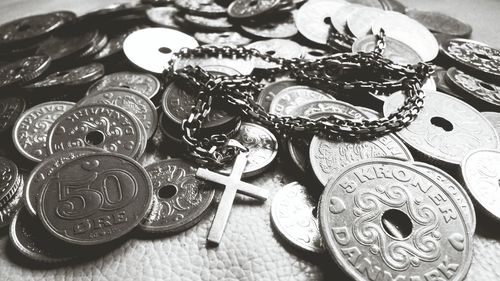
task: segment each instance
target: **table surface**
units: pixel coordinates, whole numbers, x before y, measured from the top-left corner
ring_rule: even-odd
[[[196,230],[191,230],[174,238],[130,241],[106,255],[86,262],[61,267],[55,266],[28,266],[14,256],[8,248],[8,236],[6,231],[0,232],[0,280],[103,280],[127,280],[136,277],[165,280],[242,280],[291,280],[332,279],[336,274],[331,274],[328,264],[316,266],[314,257],[297,257],[301,254],[291,250],[279,250],[270,254],[265,249],[274,237],[252,233],[252,229],[228,226],[229,232],[223,245],[217,250],[204,249],[204,236],[210,224],[208,219],[200,223]],[[473,29],[472,38],[494,46],[500,46],[499,17],[500,1],[496,0],[401,0],[410,8],[440,11],[446,13],[472,25]],[[474,262],[466,279],[472,281],[482,280],[487,281],[500,280],[500,235],[497,231],[500,224],[488,220],[478,212],[478,224],[475,242]],[[114,3],[131,1],[120,0],[1,0],[0,5],[0,23],[24,16],[58,10],[71,10],[79,14]],[[230,253],[226,253],[226,246],[230,247],[231,238],[244,235],[244,241],[262,241],[262,245],[253,246],[256,253],[245,252],[245,257],[232,257]],[[259,211],[257,205],[248,207],[236,207],[232,216],[243,216],[261,217],[263,223],[255,219],[250,222],[258,226],[269,227],[268,213]],[[289,181],[280,175],[285,172],[275,167],[264,179],[253,181],[267,187],[278,187]],[[185,256],[169,257],[167,253],[176,247],[185,248]],[[282,275],[265,275],[262,271],[273,271],[272,267],[284,267],[279,271]],[[240,266],[224,269],[226,261],[230,263],[233,258],[242,259],[234,262]],[[197,257],[196,253],[207,256],[207,261]],[[272,254],[279,257],[271,260],[266,260]],[[254,276],[240,271],[257,272]],[[344,280],[341,274],[337,280]],[[269,209],[269,202],[264,206]],[[192,233],[196,231],[201,234]]]

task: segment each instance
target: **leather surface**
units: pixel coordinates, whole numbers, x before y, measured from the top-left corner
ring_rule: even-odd
[[[233,208],[221,245],[217,248],[206,247],[206,236],[215,212],[213,209],[197,226],[177,235],[148,237],[139,231],[132,232],[123,243],[110,247],[106,247],[91,257],[63,265],[45,265],[35,264],[24,258],[11,247],[6,230],[0,232],[0,280],[190,280],[350,280],[336,266],[328,255],[318,256],[309,255],[290,247],[273,231],[270,221],[270,207],[272,197],[279,187],[295,180],[302,180],[295,174],[286,174],[280,163],[276,163],[273,168],[251,182],[271,191],[271,198],[263,205],[245,197],[238,197]],[[474,26],[473,37],[495,46],[500,46],[500,33],[496,32],[500,21],[497,17],[500,7],[500,2],[496,0],[452,0],[440,1],[426,0],[414,1],[404,0],[408,6],[423,9],[444,11]],[[474,243],[475,247],[474,258],[467,280],[472,281],[483,280],[487,281],[500,280],[500,223],[489,220],[478,209],[478,223]],[[71,1],[67,0],[1,0],[0,5],[0,21],[5,21],[25,15],[39,13],[57,9],[70,9],[80,14],[86,11],[118,1],[100,0]]]

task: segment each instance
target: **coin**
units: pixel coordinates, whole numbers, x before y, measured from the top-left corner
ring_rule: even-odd
[[[302,48],[302,53],[301,57],[304,59],[309,60],[317,60],[323,58],[328,55],[324,50],[311,48],[305,47]]]
[[[126,155],[130,157],[135,157],[139,152],[141,148],[141,143],[145,141],[139,126],[139,121],[126,110],[113,105],[103,104],[93,104],[74,108],[61,116],[53,123],[47,136],[47,145],[50,154],[60,151],[68,150],[76,147],[89,146],[101,148],[107,151],[114,152]]]
[[[56,238],[46,231],[38,218],[30,215],[25,208],[21,208],[15,213],[10,226],[10,239],[15,248],[22,254],[31,259],[42,262],[49,262],[49,263],[66,261],[77,257],[78,255],[73,246],[62,241]]]
[[[104,66],[99,63],[92,63],[90,64],[60,71],[50,74],[42,79],[27,85],[23,85],[24,88],[33,89],[47,89],[55,87],[75,86],[88,84],[98,79],[104,75],[105,71]]]
[[[315,135],[312,139],[309,148],[309,156],[311,167],[320,183],[326,186],[329,180],[337,177],[344,168],[352,164],[366,159],[381,158],[391,158],[406,161],[412,161],[413,157],[407,147],[394,134],[387,134],[375,139],[359,141],[335,140]],[[332,115],[329,113],[317,113],[309,116],[312,119],[317,119],[321,117],[326,117]],[[343,118],[350,119],[354,117],[346,115],[334,114],[335,116],[339,115]]]
[[[0,88],[8,86],[12,86],[19,83],[24,82],[29,82],[33,80],[43,74],[48,68],[51,62],[51,58],[45,55],[41,55],[39,56],[33,56],[24,58],[15,62],[0,66]]]
[[[481,112],[481,113],[492,125],[496,131],[499,136],[500,136],[500,113],[496,112]]]
[[[194,38],[186,34],[179,31],[167,28],[145,28],[131,33],[126,39],[123,46],[124,53],[131,62],[137,66],[148,71],[156,73],[162,73],[167,65],[173,54],[181,49],[182,47],[193,48],[198,46],[198,44]]]
[[[433,75],[432,73],[432,78],[434,79],[438,91],[449,94],[457,98],[462,99],[463,99],[463,97],[450,88],[448,80],[447,75],[447,69],[443,68],[444,67],[435,66],[435,69]]]
[[[383,114],[375,110],[368,108],[357,106],[357,108],[363,112],[367,117],[368,118],[374,119],[378,119],[383,117]]]
[[[424,61],[430,61],[437,57],[439,50],[439,46],[437,41],[433,34],[428,29],[418,22],[401,13],[393,12],[384,12],[383,16],[377,18],[372,24],[372,32],[377,35],[383,27],[386,36],[396,39],[404,43],[414,49]]]
[[[241,29],[248,33],[258,37],[265,38],[273,39],[284,38],[288,38],[296,35],[298,31],[295,25],[293,15],[290,13],[285,16],[274,19],[265,23],[257,23],[249,25],[241,25]]]
[[[384,0],[380,1],[381,0],[348,0],[349,3],[357,4],[363,6],[369,7],[371,8],[384,9],[383,3],[385,2]]]
[[[70,150],[58,152],[49,156],[33,168],[29,175],[24,188],[24,197],[23,195],[24,204],[27,210],[31,215],[35,216],[38,204],[38,199],[42,188],[50,176],[51,177],[57,169],[65,163],[78,158],[93,153],[105,152],[104,150],[91,147],[78,147]]]
[[[254,60],[251,58],[230,58],[226,57],[208,58],[196,58],[190,57],[192,58],[180,58],[174,62],[174,70],[181,69],[189,65],[195,67],[197,66],[207,71],[215,66],[222,67],[225,69],[223,72],[230,76],[235,75],[250,75],[254,68]],[[216,72],[222,72],[220,71],[216,70]]]
[[[43,55],[41,54],[50,56],[53,61],[74,58],[82,53],[99,39],[99,30],[90,30],[92,31],[80,32],[70,32],[58,33],[51,36],[39,44],[36,54]]]
[[[244,0],[234,0],[228,7],[228,11],[229,16],[238,19],[245,19],[262,16],[279,7],[281,0],[254,0],[250,1]]]
[[[454,67],[450,67],[447,72],[447,81],[450,81],[452,85],[472,101],[478,102],[492,106],[496,108],[500,108],[500,87],[494,84],[486,82],[465,73],[459,70]]]
[[[22,197],[23,199],[23,191],[22,189],[23,183],[24,185],[22,176],[18,177],[20,178],[19,186],[12,198],[3,206],[0,209],[0,228],[6,227],[10,224],[18,210],[23,206]]]
[[[127,36],[135,30],[136,29],[131,29],[133,30],[122,31],[118,33],[114,33],[114,34],[110,36],[108,42],[104,48],[97,53],[95,54],[94,59],[96,60],[100,60],[108,58],[123,51],[123,44]]]
[[[498,205],[498,201],[500,197],[499,181],[500,155],[500,151],[489,149],[478,149],[471,152],[465,156],[461,164],[461,171],[463,179],[470,193],[482,209],[489,215],[496,220],[500,220],[500,209]]]
[[[248,149],[247,163],[243,172],[242,177],[243,178],[253,177],[265,171],[272,163],[277,156],[278,148],[278,143],[275,136],[268,130],[260,125],[244,122],[243,122],[237,135],[233,137],[233,138]],[[218,170],[218,173],[226,175],[231,175],[232,166]]]
[[[468,37],[472,32],[472,28],[470,25],[463,22],[446,14],[440,12],[434,11],[421,11],[413,9],[406,11],[406,15],[418,21],[419,22],[431,31],[445,34],[450,35],[456,37]]]
[[[143,5],[139,3],[115,3],[103,8],[99,8],[95,10],[89,12],[79,17],[80,22],[84,24],[98,22],[102,22],[106,20],[110,20],[115,19],[120,17],[124,17],[136,14],[141,15],[148,7],[147,5]]]
[[[491,124],[476,110],[462,101],[445,94],[439,92],[429,91],[425,91],[426,95],[425,101],[425,105],[413,122],[405,128],[396,133],[404,142],[431,160],[444,164],[460,164],[464,157],[469,151],[480,148],[497,148],[499,143],[499,138]],[[385,116],[396,110],[403,102],[406,97],[402,92],[398,92],[391,95],[384,104],[384,112]]]
[[[225,15],[227,11],[226,8],[218,4],[213,0],[175,0],[174,2],[176,6],[187,11],[190,14],[210,16],[221,16]]]
[[[202,29],[212,31],[225,31],[231,29],[233,26],[229,21],[227,17],[224,17],[212,18],[200,16],[187,14],[185,17],[186,22],[187,22],[191,25],[199,29]]]
[[[455,202],[448,195],[440,184],[435,182],[417,168],[405,162],[387,159],[361,161],[345,169],[339,176],[328,184],[319,202],[319,216],[320,230],[327,248],[339,267],[353,279],[359,281],[384,278],[388,280],[398,278],[402,280],[425,280],[427,276],[450,280],[462,280],[467,273],[472,261],[472,238],[467,227],[467,223]]]
[[[329,18],[335,11],[348,4],[346,1],[339,1],[319,0],[317,1],[310,1],[301,6],[297,13],[294,16],[295,21],[298,31],[306,38],[313,42],[320,44],[326,44],[331,24]]]
[[[317,200],[311,196],[306,187],[296,182],[292,182],[282,187],[274,196],[271,207],[271,220],[275,228],[282,237],[293,246],[299,249],[314,253],[324,253],[325,250],[319,230],[319,225],[317,217]]]
[[[231,31],[226,31],[221,33],[201,32],[197,32],[193,35],[196,39],[204,44],[217,45],[215,46],[233,45],[237,46],[246,45],[253,41],[251,39],[244,36],[237,32]]]
[[[273,99],[270,106],[269,111],[270,113],[278,115],[282,115],[289,116],[293,110],[304,103],[313,101],[318,100],[333,100],[333,98],[328,94],[318,89],[313,88],[308,86],[291,86],[279,91]]]
[[[158,125],[158,117],[155,105],[145,96],[133,90],[125,88],[107,88],[103,90],[87,96],[78,102],[77,106],[81,106],[95,104],[111,104],[120,107],[130,113],[140,121],[144,127],[146,131],[147,138],[152,137]]]
[[[302,54],[302,50],[301,46],[293,41],[286,39],[270,39],[266,40],[257,41],[247,45],[246,48],[251,49],[257,49],[260,53],[270,55],[274,57],[280,58],[291,59],[300,57]],[[255,68],[266,69],[279,67],[276,63],[268,62],[262,59],[255,58]]]
[[[421,162],[414,162],[414,165],[419,168],[422,172],[428,176],[437,183],[443,187],[443,191],[447,192],[450,198],[454,200],[459,209],[462,213],[467,224],[470,234],[473,235],[475,231],[476,227],[476,216],[474,206],[471,200],[463,186],[459,183],[451,176],[442,170],[434,166]]]
[[[178,24],[175,22],[174,17],[179,11],[177,8],[170,6],[166,6],[168,7],[154,7],[147,10],[146,13],[150,21],[160,26],[174,28],[180,28]]]
[[[31,161],[39,162],[48,156],[48,150],[46,146],[47,134],[50,127],[56,119],[64,113],[73,108],[75,104],[71,102],[59,101],[53,101],[36,105],[23,113],[18,119],[14,127],[12,135],[15,146],[20,153]]]
[[[3,133],[11,129],[15,124],[20,115],[24,112],[26,105],[25,99],[18,97],[0,97],[0,133]]]
[[[20,186],[23,180],[19,173],[17,165],[11,160],[0,156],[0,207],[4,206],[14,197]]]
[[[266,112],[269,112],[271,105],[272,102],[276,95],[282,90],[289,87],[296,86],[298,85],[296,81],[294,80],[282,80],[284,81],[279,81],[272,83],[268,85],[264,88],[262,90],[258,96],[257,101],[257,103],[261,105]]]
[[[351,33],[347,25],[347,21],[351,16],[354,13],[358,10],[366,6],[355,4],[351,4],[353,5],[345,5],[337,9],[330,14],[330,19],[332,24],[336,31],[344,35],[349,35],[350,37]]]
[[[372,25],[377,19],[385,16],[385,12],[379,9],[368,7],[361,8],[355,9],[357,10],[348,16],[347,21],[347,25],[348,29],[355,37],[360,38],[365,36],[370,33],[372,29]]]
[[[154,76],[150,74],[145,73],[141,73],[131,72],[126,71],[124,72],[118,72],[109,74],[103,77],[92,85],[91,85],[87,91],[87,95],[92,95],[95,93],[111,88],[126,88],[132,90],[141,94],[151,99],[159,92],[161,85],[159,80]]]
[[[203,181],[196,178],[195,175],[197,169],[184,160],[175,158],[157,162],[150,165],[145,168],[151,178],[153,186],[153,200],[151,211],[140,223],[140,228],[149,232],[166,232],[171,233],[183,231],[197,224],[208,211],[214,197],[215,189]]]
[[[399,64],[403,65],[407,65],[409,64],[414,65],[422,61],[422,59],[419,55],[414,49],[402,42],[396,39],[389,37],[385,37],[385,47],[382,56],[392,61]],[[368,35],[361,38],[357,39],[354,43],[352,47],[352,52],[370,52],[374,51],[377,45],[377,36],[372,35]]]
[[[444,54],[461,66],[467,69],[479,73],[483,79],[491,79],[499,82],[500,72],[500,50],[491,47],[483,43],[471,40],[454,38],[448,40],[441,45],[441,49]]]
[[[64,164],[50,179],[49,183],[42,188],[39,200],[38,215],[46,229],[53,235],[66,242],[79,245],[94,245],[108,242],[122,236],[134,228],[143,219],[150,207],[152,199],[152,183],[146,171],[135,161],[121,154],[97,153],[84,156]]]

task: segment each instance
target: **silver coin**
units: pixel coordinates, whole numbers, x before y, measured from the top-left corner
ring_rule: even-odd
[[[250,75],[254,68],[254,60],[245,58],[231,58],[219,57],[217,58],[182,58],[175,61],[173,69],[176,70],[181,69],[189,65],[195,67],[197,66],[204,69],[208,72],[207,66],[213,68],[213,66],[224,66],[226,70],[221,72],[231,76],[234,75]]]
[[[306,251],[314,253],[323,253],[325,250],[319,230],[319,225],[317,217],[317,200],[312,197],[304,186],[295,181],[282,187],[274,196],[271,208],[271,220],[275,228],[283,238],[287,240],[293,246]]]
[[[247,163],[243,172],[242,177],[245,178],[252,177],[262,173],[269,167],[277,156],[278,148],[278,143],[274,135],[268,130],[260,125],[243,122],[238,133],[234,138],[237,141],[247,148],[249,150],[247,159]],[[219,173],[227,175],[231,174],[232,167],[225,167],[217,172]]]
[[[278,81],[270,84],[263,88],[259,95],[258,94],[257,103],[259,104],[263,107],[266,112],[269,112],[271,105],[272,102],[276,95],[282,90],[289,87],[296,86],[298,85],[296,81],[297,80],[285,80],[281,81]]]
[[[252,42],[252,39],[242,35],[237,32],[231,31],[226,31],[221,33],[199,32],[195,32],[194,36],[197,40],[205,44],[216,45],[216,46],[233,45],[237,46],[246,45]]]
[[[77,107],[86,105],[97,104],[106,104],[118,106],[127,111],[139,120],[146,130],[146,135],[148,139],[153,136],[158,124],[158,117],[155,105],[145,96],[133,90],[125,88],[106,88],[106,89],[88,96],[78,102]]]
[[[347,25],[347,21],[349,17],[358,10],[362,8],[367,7],[365,6],[356,4],[353,4],[349,5],[345,5],[332,12],[330,15],[330,17],[332,24],[336,30],[338,32],[344,35],[352,36],[351,35],[351,33]]]
[[[251,49],[257,49],[260,53],[270,55],[274,57],[280,58],[291,59],[300,57],[302,54],[302,48],[299,44],[287,39],[270,39],[266,40],[257,41],[247,45],[246,48]],[[274,63],[265,61],[259,58],[255,58],[255,67],[263,69],[275,68],[279,66]]]
[[[404,65],[412,64],[413,65],[423,61],[420,56],[413,48],[398,40],[390,37],[385,37],[385,47],[382,56],[396,63]],[[353,43],[352,48],[352,52],[370,52],[374,51],[377,44],[377,36],[373,35],[368,35],[358,39]]]
[[[397,132],[397,135],[406,143],[430,159],[445,164],[460,164],[464,157],[469,151],[480,148],[497,148],[499,144],[499,138],[491,124],[476,110],[464,102],[443,93],[430,91],[425,91],[426,95],[423,108],[413,122],[405,128]],[[406,97],[403,93],[395,93],[388,98],[384,105],[384,112],[385,116],[393,112],[402,105]]]
[[[229,21],[227,17],[222,17],[212,18],[194,15],[186,14],[185,17],[186,22],[195,27],[199,29],[209,30],[214,31],[225,31],[231,29],[234,25]]]
[[[180,28],[178,24],[176,22],[174,18],[176,14],[178,14],[179,10],[177,8],[170,6],[166,7],[155,7],[151,8],[146,11],[146,14],[149,20],[154,23],[161,26],[175,28],[179,29]]]
[[[425,91],[436,91],[437,86],[434,80],[435,79],[429,78],[427,79],[426,79],[424,84],[422,85],[421,89]],[[389,96],[370,91],[369,94],[376,99],[380,101],[385,102],[388,98]],[[398,91],[390,95],[397,93],[400,95],[403,93],[400,91]]]
[[[15,146],[21,154],[30,160],[37,162],[41,161],[48,156],[47,141],[47,136],[49,129],[55,120],[70,109],[74,107],[75,104],[71,102],[57,101],[52,101],[37,105],[25,111],[16,122],[12,134]]]
[[[459,89],[461,93],[472,101],[481,103],[491,107],[500,108],[500,86],[484,81],[455,68],[456,67],[452,67],[447,70],[446,77],[447,81],[451,82],[451,85],[455,87],[455,89]]]
[[[109,74],[103,77],[92,85],[91,85],[87,91],[87,95],[91,95],[109,88],[125,88],[133,90],[149,98],[153,97],[159,92],[161,85],[160,81],[154,76],[150,74],[130,72],[126,71],[127,72],[118,72]]]
[[[498,203],[500,198],[500,186],[499,181],[500,175],[499,171],[500,165],[500,151],[489,149],[479,149],[470,152],[463,160],[461,164],[461,171],[463,179],[470,193],[478,204],[485,212],[496,220],[500,220],[500,208]]]
[[[19,187],[13,196],[13,198],[0,208],[0,228],[7,226],[10,224],[18,210],[23,206],[23,190],[24,180],[22,176],[20,176]]]
[[[500,113],[496,112],[482,112],[481,114],[490,122],[499,136],[500,136]]]
[[[226,8],[218,4],[213,0],[175,0],[175,5],[187,11],[191,14],[196,14],[210,16],[221,16],[226,14]]]
[[[49,131],[47,137],[49,152],[52,154],[59,151],[68,150],[77,147],[89,146],[94,147],[101,148],[107,151],[115,152],[132,157],[137,156],[145,139],[139,121],[127,111],[119,107],[105,104],[93,104],[75,108],[67,112],[56,120]]]
[[[232,17],[238,19],[246,19],[254,17],[259,17],[264,15],[269,12],[278,8],[281,3],[281,0],[266,0],[254,1],[238,0],[234,0],[228,7],[228,14]]]
[[[339,267],[356,281],[377,280],[430,280],[427,278],[458,281],[463,279],[467,273],[472,261],[472,236],[468,230],[466,221],[455,202],[448,195],[440,184],[435,182],[417,168],[406,162],[387,159],[362,161],[347,168],[335,179],[328,184],[319,202],[319,214],[320,230],[327,248]]]
[[[356,107],[363,112],[368,118],[374,119],[378,119],[383,117],[383,114],[377,111],[372,109],[359,106]]]
[[[355,37],[359,38],[363,37],[367,35],[371,32],[372,28],[372,24],[379,18],[384,16],[385,12],[379,9],[370,7],[365,7],[363,8],[355,9],[357,10],[348,16],[347,21],[347,26],[349,30]]]
[[[432,179],[443,187],[443,191],[447,192],[450,198],[454,200],[459,209],[462,213],[467,223],[468,228],[471,235],[473,235],[475,231],[476,227],[476,215],[475,211],[474,206],[464,187],[454,179],[454,178],[444,171],[434,166],[421,162],[414,162],[413,164],[417,167],[424,173]]]
[[[270,113],[278,115],[290,115],[292,111],[300,105],[302,105],[305,103],[317,100],[334,100],[331,96],[324,92],[318,89],[313,88],[308,86],[291,86],[293,87],[288,87],[280,91],[274,98],[271,103],[269,110]]]
[[[21,186],[23,179],[19,172],[17,165],[11,160],[0,156],[0,208],[4,206],[14,197],[18,190]]]
[[[153,201],[150,213],[143,219],[139,225],[143,230],[150,232],[166,232],[170,233],[183,231],[195,225],[208,211],[214,197],[215,189],[210,187],[201,180],[198,180],[195,176],[197,169],[187,162],[181,159],[170,159],[157,162],[150,165],[145,168],[151,178],[153,185]]]
[[[318,180],[325,186],[331,178],[336,178],[345,167],[357,162],[367,159],[380,158],[391,158],[406,161],[412,161],[413,157],[407,147],[393,134],[386,134],[386,135],[370,140],[357,141],[335,140],[325,138],[317,135],[312,138],[309,148],[309,157],[312,169]],[[315,119],[332,115],[328,113],[318,113],[309,116],[310,118]],[[340,117],[352,119],[352,116],[342,115]]]
[[[123,49],[126,56],[132,63],[141,68],[154,73],[162,73],[167,66],[173,54],[174,53],[179,51],[182,47],[193,48],[198,47],[198,44],[194,38],[177,30],[166,28],[145,28],[132,33],[124,40]]]
[[[282,38],[288,38],[296,35],[298,31],[295,24],[292,14],[289,14],[288,16],[262,24],[250,25],[241,25],[241,29],[248,33],[258,37],[265,38],[275,38],[273,39]]]

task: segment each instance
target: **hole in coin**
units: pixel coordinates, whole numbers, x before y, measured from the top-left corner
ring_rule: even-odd
[[[317,207],[314,207],[312,210],[312,215],[316,218],[317,218],[317,214],[318,216],[317,211]]]
[[[85,137],[85,142],[90,145],[101,145],[104,140],[104,135],[102,132],[98,131],[90,131]]]
[[[325,55],[319,51],[314,50],[307,53],[312,56],[316,56],[319,57]]]
[[[487,54],[476,52],[474,52],[475,55],[482,59],[488,60],[492,60],[491,59]]]
[[[177,194],[177,190],[176,186],[172,185],[168,185],[161,187],[158,191],[158,197],[160,197],[162,199],[169,199],[176,195]]]
[[[381,218],[382,225],[385,232],[390,236],[397,239],[402,239],[407,238],[411,234],[413,226],[411,221],[408,215],[401,211],[396,209],[389,209],[384,212]]]
[[[495,88],[491,85],[482,81],[479,81],[480,86],[490,91],[495,91]]]
[[[331,19],[330,17],[325,17],[323,21],[324,21],[325,24],[330,25],[332,24]]]
[[[256,6],[258,4],[258,0],[254,0],[250,2],[249,5],[250,6]]]
[[[224,38],[228,38],[229,36],[229,34],[222,34],[220,35],[219,36],[219,37]]]
[[[448,132],[453,130],[453,124],[447,120],[441,117],[432,117],[430,121],[434,126],[442,128],[443,130]]]
[[[17,30],[23,32],[21,31],[25,31],[29,29],[30,29],[30,25],[26,24],[23,24],[19,26],[18,25]]]
[[[170,48],[166,47],[162,47],[158,49],[159,52],[164,54],[168,54],[172,52],[172,50]]]
[[[266,52],[266,54],[271,55],[275,54],[276,52],[274,50],[270,50]]]

